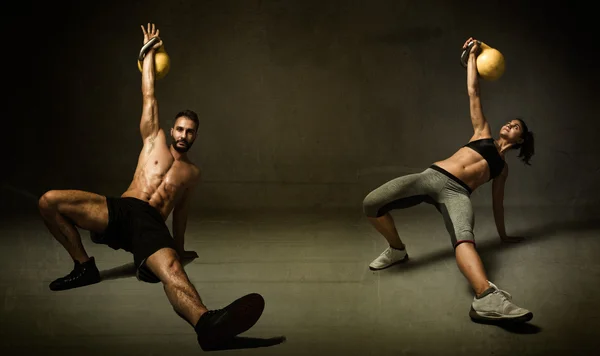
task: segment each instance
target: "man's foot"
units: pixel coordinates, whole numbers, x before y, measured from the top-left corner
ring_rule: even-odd
[[[408,255],[405,248],[401,250],[390,247],[388,247],[384,252],[369,265],[370,270],[379,270],[387,268],[391,266],[408,260]]]
[[[204,313],[200,318],[195,327],[198,341],[202,349],[206,351],[216,348],[251,328],[258,320],[262,314],[265,304],[263,297],[255,292],[242,297],[222,309],[210,310]]]
[[[100,282],[100,275],[95,263],[94,257],[92,257],[87,261],[81,264],[77,261],[74,262],[74,269],[67,276],[59,278],[50,283],[49,287],[53,291],[57,291],[66,290],[93,284]]]
[[[501,290],[495,285],[488,281],[490,288],[483,293],[479,298],[475,297],[473,301],[469,315],[473,321],[501,321],[526,322],[532,319],[533,313],[526,309],[516,306],[512,301],[512,297],[508,292]]]

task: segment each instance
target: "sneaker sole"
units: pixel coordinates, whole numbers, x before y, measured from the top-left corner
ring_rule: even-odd
[[[408,261],[409,258],[408,253],[403,259],[395,262],[389,265],[383,267],[377,268],[369,266],[369,269],[373,271],[377,271],[381,270],[386,269],[395,265],[403,263],[407,261]]]
[[[265,304],[263,297],[256,293],[251,293],[236,300],[224,308],[230,316],[226,317],[230,320],[227,325],[223,325],[211,335],[209,343],[219,344],[228,340],[246,331],[256,324],[263,312]]]
[[[99,273],[95,276],[96,278],[89,281],[72,283],[65,283],[57,285],[54,284],[55,281],[51,282],[48,286],[50,290],[55,292],[60,291],[65,291],[73,289],[80,288],[87,286],[96,284],[101,282],[102,278]]]
[[[49,289],[54,292],[63,291],[67,291],[73,289],[80,288],[96,284],[101,282],[101,279],[97,280],[95,280],[91,282],[88,282],[80,284],[70,285],[66,287],[56,287],[50,284]]]
[[[508,316],[495,313],[491,313],[484,315],[480,314],[471,307],[469,314],[470,318],[475,321],[500,322],[504,321],[509,322],[515,322],[517,323],[530,321],[533,317],[533,313],[529,312],[525,314],[516,316]]]

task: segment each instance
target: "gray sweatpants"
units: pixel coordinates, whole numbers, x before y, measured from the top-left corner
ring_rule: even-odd
[[[454,248],[462,242],[469,242],[475,244],[473,231],[474,225],[474,215],[470,198],[471,190],[468,186],[448,172],[437,166],[433,165],[420,173],[411,174],[393,179],[377,188],[368,194],[363,201],[363,208],[367,217],[380,217],[392,210],[408,208],[419,204],[423,202],[434,205],[442,215]]]

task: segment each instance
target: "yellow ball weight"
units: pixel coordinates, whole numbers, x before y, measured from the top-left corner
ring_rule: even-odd
[[[476,60],[478,73],[484,79],[490,81],[494,81],[500,78],[504,74],[505,68],[505,60],[503,54],[499,51],[482,42],[480,46],[481,50]]]
[[[169,73],[170,67],[170,60],[169,56],[165,50],[163,45],[156,50],[154,56],[155,79],[161,79],[165,77]],[[138,60],[138,68],[141,74],[143,70],[142,65],[143,62]]]

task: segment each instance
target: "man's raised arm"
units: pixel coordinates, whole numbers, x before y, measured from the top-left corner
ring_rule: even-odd
[[[154,63],[155,50],[162,46],[162,40],[158,40],[146,53],[142,65],[142,86],[143,106],[140,124],[140,130],[142,137],[145,143],[148,139],[153,140],[159,130],[158,111],[158,104],[154,93],[155,73],[155,61]],[[159,31],[154,24],[149,23],[147,29],[141,26],[144,34],[144,45],[153,38],[159,36]]]

